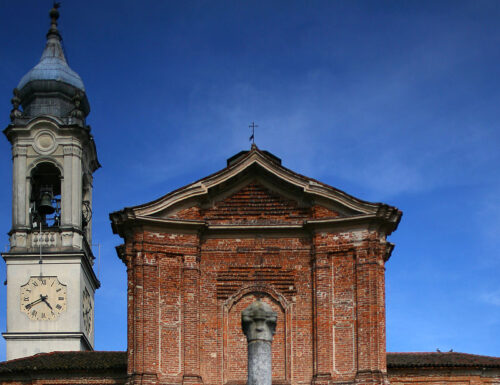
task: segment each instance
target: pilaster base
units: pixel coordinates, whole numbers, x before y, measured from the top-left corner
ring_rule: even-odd
[[[129,378],[126,383],[126,385],[157,385],[158,383],[157,375],[155,374],[131,374]]]
[[[203,385],[203,381],[201,377],[202,376],[194,375],[184,375],[183,377],[182,384],[185,385]]]
[[[364,385],[389,385],[389,381],[386,374],[381,371],[358,371],[355,380],[355,384]]]
[[[314,376],[312,382],[313,385],[328,385],[331,383],[332,379],[331,375],[329,374],[318,374]]]

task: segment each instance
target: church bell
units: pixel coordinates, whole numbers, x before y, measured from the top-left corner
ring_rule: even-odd
[[[40,190],[40,202],[38,208],[38,213],[42,215],[49,215],[55,212],[55,209],[52,204],[53,196],[53,191],[52,186],[42,186]]]

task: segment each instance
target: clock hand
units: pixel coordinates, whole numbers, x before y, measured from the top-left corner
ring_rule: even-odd
[[[31,303],[25,306],[25,307],[28,311],[31,307],[40,302],[45,301],[48,296],[42,296],[40,293],[40,299],[38,299]]]
[[[34,305],[42,301],[43,300],[39,299],[31,303],[26,305],[25,308],[28,310]]]
[[[47,298],[49,296],[45,296],[42,300],[44,301],[42,302],[45,302],[48,307],[52,310],[53,310],[52,306],[48,303]]]

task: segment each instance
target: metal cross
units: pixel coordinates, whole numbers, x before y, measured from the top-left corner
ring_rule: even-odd
[[[255,144],[255,133],[254,131],[256,127],[258,127],[258,125],[256,125],[253,121],[251,125],[249,125],[249,128],[252,128],[252,134],[249,139],[251,142],[252,140],[252,144]]]

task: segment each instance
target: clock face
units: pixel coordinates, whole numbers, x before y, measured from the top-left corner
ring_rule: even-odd
[[[67,299],[67,294],[66,285],[61,284],[56,276],[36,276],[30,278],[26,284],[21,286],[20,295],[20,303],[21,311],[27,314],[30,319],[43,321],[48,320],[55,320],[62,312],[66,311]]]
[[[90,334],[92,330],[93,314],[92,298],[91,297],[86,287],[83,291],[82,306],[82,314],[84,326],[85,330],[87,334]]]

